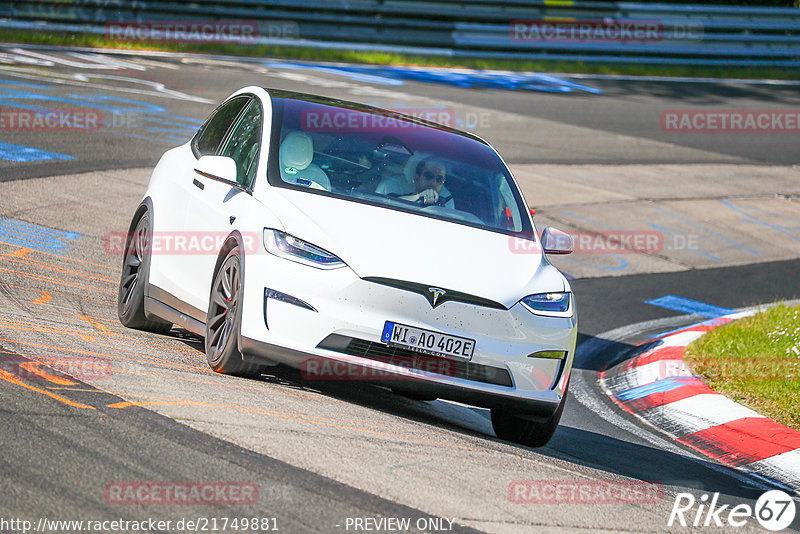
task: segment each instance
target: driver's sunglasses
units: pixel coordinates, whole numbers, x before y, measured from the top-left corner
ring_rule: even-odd
[[[427,180],[432,181],[435,179],[436,183],[444,184],[445,182],[445,177],[442,175],[435,175],[429,170],[425,170],[422,174],[423,177]]]

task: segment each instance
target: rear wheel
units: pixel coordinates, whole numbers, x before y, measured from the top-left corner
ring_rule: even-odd
[[[509,410],[500,408],[491,408],[491,415],[492,424],[497,438],[532,447],[541,447],[547,444],[555,432],[557,428],[563,412],[567,397],[566,390],[557,409],[551,417],[543,421],[533,421],[521,418]]]
[[[238,346],[238,340],[241,324],[242,269],[239,249],[236,245],[228,253],[213,281],[206,323],[205,349],[209,365],[215,372],[247,377],[259,376],[264,369],[263,365],[245,362]]]
[[[118,293],[118,315],[122,324],[127,327],[159,333],[167,333],[173,327],[171,323],[157,319],[148,319],[145,313],[144,306],[145,291],[148,284],[150,265],[151,225],[149,215],[146,211],[139,219],[134,230],[127,238],[121,277]]]

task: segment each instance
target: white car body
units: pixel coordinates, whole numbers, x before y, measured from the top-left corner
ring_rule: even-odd
[[[383,372],[392,378],[386,384],[481,406],[508,409],[531,421],[546,420],[563,404],[576,344],[577,314],[569,283],[548,261],[538,242],[521,253],[512,246],[517,237],[468,225],[327,195],[319,191],[275,187],[267,181],[272,131],[272,101],[267,89],[249,86],[230,96],[250,95],[262,104],[263,127],[252,188],[237,188],[196,171],[201,166],[190,142],[165,152],[155,169],[138,213],[150,212],[153,236],[213,236],[218,241],[230,238],[240,241],[243,285],[238,347],[244,359],[265,364],[283,363],[299,369],[310,356]],[[168,321],[203,336],[215,271],[224,257],[220,246],[212,253],[195,254],[172,250],[151,254],[144,303],[146,317]],[[467,378],[463,373],[440,374],[354,354],[345,344],[354,338],[384,349],[381,337],[387,320],[475,341],[474,352],[466,365],[506,371],[512,383],[505,385]],[[335,269],[323,269],[288,260],[265,250],[264,229],[276,229],[336,255],[345,265]],[[524,296],[570,292],[566,313],[536,314],[521,302]],[[449,299],[433,307],[425,288],[461,293],[501,305],[493,307]],[[309,304],[266,297],[268,289]],[[420,292],[399,288],[393,281],[419,283]],[[531,214],[525,209],[526,224],[535,230]]]

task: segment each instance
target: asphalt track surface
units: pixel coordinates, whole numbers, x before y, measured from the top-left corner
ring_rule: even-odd
[[[603,95],[559,95],[445,87],[409,82],[400,87],[348,79],[330,72],[270,69],[221,60],[115,57],[115,69],[76,67],[93,59],[58,52],[28,51],[24,56],[51,65],[23,65],[12,60],[16,51],[5,49],[3,107],[24,101],[24,94],[44,94],[90,105],[151,106],[147,114],[114,114],[131,119],[95,132],[3,132],[1,142],[69,155],[75,159],[0,163],[0,216],[61,241],[63,248],[43,250],[12,243],[0,245],[0,352],[17,365],[82,358],[90,367],[72,378],[41,366],[46,376],[30,372],[0,381],[3,413],[0,518],[97,520],[154,518],[162,520],[233,517],[273,518],[283,532],[353,532],[347,518],[409,518],[429,531],[451,523],[455,531],[520,532],[593,531],[665,532],[676,492],[719,493],[720,504],[751,503],[771,484],[711,462],[618,411],[596,387],[595,372],[619,359],[638,341],[697,319],[643,302],[669,293],[729,308],[800,297],[800,259],[625,276],[580,278],[572,281],[580,306],[580,341],[567,409],[554,439],[543,449],[529,449],[495,439],[485,411],[450,403],[411,401],[369,384],[303,382],[295,371],[279,368],[257,380],[243,380],[210,373],[198,339],[180,330],[163,337],[125,329],[117,322],[114,301],[119,259],[102,248],[105,233],[124,230],[146,186],[149,170],[165,149],[188,138],[214,105],[235,89],[252,83],[396,106],[405,97],[451,102],[455,111],[489,112],[485,135],[512,164],[577,162],[615,165],[621,162],[785,165],[797,163],[796,139],[786,135],[671,138],[652,124],[662,110],[679,108],[688,99],[731,107],[797,106],[797,88],[729,83],[695,84],[593,80]],[[112,503],[104,491],[109,484],[158,480],[165,482],[237,481],[257,485],[258,504],[178,506]],[[663,485],[664,496],[651,502],[534,504],[513,502],[508,496],[511,483],[532,480],[578,483],[653,483]],[[586,136],[561,140],[526,125],[541,120],[578,128]],[[502,113],[520,117],[518,122],[490,121]],[[676,531],[715,531],[714,527],[672,527]],[[753,518],[740,531],[761,531]],[[533,154],[529,145],[541,147],[542,154]],[[609,142],[618,134],[625,142]]]

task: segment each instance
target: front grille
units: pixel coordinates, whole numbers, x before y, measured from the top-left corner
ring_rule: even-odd
[[[331,334],[316,347],[350,355],[399,366],[422,370],[473,381],[509,387],[513,385],[509,372],[505,369],[488,366],[471,362],[421,354],[404,348],[389,346],[385,344],[335,334]]]

